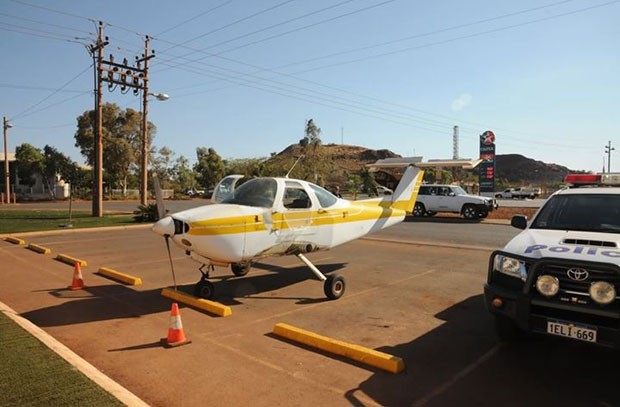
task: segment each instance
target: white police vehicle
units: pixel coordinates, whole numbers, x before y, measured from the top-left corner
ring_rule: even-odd
[[[494,315],[497,334],[503,340],[515,339],[525,332],[548,334],[615,348],[620,347],[620,252],[620,173],[608,174],[570,174],[564,180],[572,186],[556,192],[547,200],[528,225],[526,216],[518,215],[512,218],[511,225],[524,230],[509,242],[502,250],[494,251],[490,257],[487,281],[484,287],[485,306]]]

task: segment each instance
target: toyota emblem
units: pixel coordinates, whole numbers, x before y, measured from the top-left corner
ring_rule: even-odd
[[[567,275],[571,280],[578,281],[582,281],[586,280],[589,276],[589,275],[588,271],[582,268],[571,268],[567,270]]]

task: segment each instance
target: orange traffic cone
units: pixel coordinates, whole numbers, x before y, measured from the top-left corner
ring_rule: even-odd
[[[162,341],[166,347],[172,347],[179,346],[191,343],[185,336],[179,311],[178,305],[175,301],[172,305],[170,324],[167,338],[163,338]]]
[[[80,263],[76,262],[74,268],[74,272],[71,286],[69,288],[72,290],[78,290],[84,288],[84,283],[81,271],[81,268]]]

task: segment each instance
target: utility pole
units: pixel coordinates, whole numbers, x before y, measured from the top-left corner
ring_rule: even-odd
[[[147,190],[148,180],[148,123],[147,119],[148,115],[148,98],[149,94],[148,89],[148,60],[156,55],[149,55],[149,36],[146,36],[145,41],[145,50],[142,59],[137,61],[139,68],[142,61],[144,63],[144,67],[143,71],[144,75],[142,79],[142,94],[143,98],[142,103],[142,114],[141,135],[142,139],[141,176],[140,201],[141,205],[146,205],[148,196]]]
[[[98,29],[98,36],[96,44],[89,46],[88,49],[93,58],[95,73],[95,114],[94,151],[94,168],[92,206],[92,217],[102,217],[103,213],[103,173],[102,166],[103,162],[102,111],[102,83],[103,79],[101,74],[103,63],[103,50],[108,43],[107,37],[104,42],[103,31],[103,25],[100,21]]]
[[[605,146],[605,152],[607,155],[607,172],[610,173],[611,156],[611,152],[615,150],[616,149],[611,146],[611,141],[608,141],[608,145]]]
[[[8,148],[8,141],[7,130],[13,126],[10,124],[6,117],[3,117],[3,122],[4,144],[4,153],[5,175],[5,193],[6,201],[7,205],[10,204],[10,175],[9,171]]]
[[[103,133],[102,124],[103,106],[102,85],[105,81],[108,85],[108,90],[112,93],[119,85],[121,93],[125,94],[132,88],[134,96],[138,96],[141,90],[143,95],[142,106],[143,113],[141,123],[142,149],[142,170],[141,203],[146,205],[146,165],[148,157],[147,116],[148,76],[148,59],[155,57],[153,50],[149,56],[149,37],[147,36],[145,42],[145,53],[141,58],[135,57],[135,66],[129,65],[125,57],[122,63],[116,63],[111,53],[108,61],[103,58],[103,48],[109,44],[107,37],[103,38],[103,25],[100,21],[97,43],[88,47],[89,51],[93,56],[95,68],[96,100],[95,104],[96,116],[96,125],[94,149],[94,155],[95,173],[93,185],[92,217],[101,217],[103,213],[102,209],[103,193]]]

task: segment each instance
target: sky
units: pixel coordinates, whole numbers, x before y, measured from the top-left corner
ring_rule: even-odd
[[[76,118],[94,107],[94,72],[87,46],[95,42],[99,20],[109,41],[104,55],[132,61],[143,53],[146,34],[156,55],[150,61],[149,92],[169,94],[167,102],[149,98],[148,119],[158,127],[153,144],[158,148],[165,146],[195,163],[197,147],[213,147],[224,159],[265,157],[303,139],[306,120],[312,119],[321,130],[322,143],[350,144],[376,149],[388,149],[403,156],[423,156],[425,160],[453,157],[453,126],[459,126],[458,157],[478,158],[478,136],[488,129],[495,133],[497,154],[515,154],[580,170],[599,171],[608,166],[606,147],[611,141],[611,171],[620,171],[620,24],[620,0],[451,0],[429,1],[397,0],[258,0],[148,1],[0,0],[0,113],[14,126],[8,130],[9,151],[26,142],[40,149],[51,144],[81,164],[86,161],[75,146]],[[140,97],[104,88],[102,100],[139,111]]]

